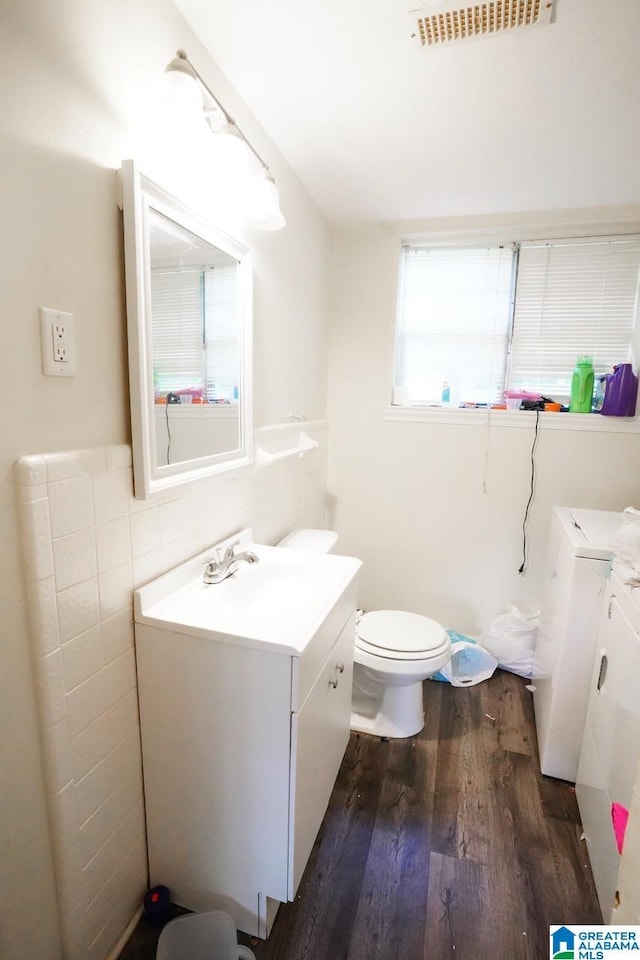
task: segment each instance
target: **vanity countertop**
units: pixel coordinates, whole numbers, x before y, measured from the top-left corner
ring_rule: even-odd
[[[163,627],[174,632],[253,647],[267,647],[274,652],[300,656],[357,575],[362,563],[356,558],[294,550],[253,543],[252,530],[246,530],[202,553],[134,592],[134,618],[136,623]],[[236,539],[240,540],[236,552],[249,550],[258,556],[258,563],[241,563],[231,576],[216,585],[203,583],[204,563],[219,547],[223,552],[227,544]]]

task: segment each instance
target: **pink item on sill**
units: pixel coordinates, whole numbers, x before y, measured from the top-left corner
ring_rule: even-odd
[[[629,816],[629,810],[615,801],[611,807],[611,813],[614,833],[619,854],[622,854],[624,843],[625,833]]]
[[[203,392],[202,387],[195,387],[181,388],[176,391],[178,395],[189,395],[193,397],[193,398],[198,397],[202,398]]]
[[[541,394],[523,390],[504,390],[504,399],[509,399],[530,400],[537,401],[541,399]]]

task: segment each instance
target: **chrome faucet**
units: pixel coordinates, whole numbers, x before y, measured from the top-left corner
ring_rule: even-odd
[[[251,551],[246,551],[236,554],[234,549],[241,541],[236,540],[227,546],[221,558],[220,549],[216,549],[216,556],[204,560],[205,569],[202,580],[207,584],[214,584],[222,582],[236,572],[239,563],[244,562],[251,564],[257,563],[259,559],[257,555]]]

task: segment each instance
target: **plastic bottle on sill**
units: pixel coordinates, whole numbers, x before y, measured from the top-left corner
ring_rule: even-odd
[[[606,375],[595,378],[595,389],[593,403],[593,412],[600,412],[602,408],[604,399],[604,388],[606,381]]]
[[[570,413],[591,413],[594,387],[594,377],[593,358],[589,356],[579,356],[573,373],[571,386]]]
[[[458,408],[460,404],[460,378],[457,370],[449,370],[446,378],[442,383],[441,403],[443,407],[450,409]]]

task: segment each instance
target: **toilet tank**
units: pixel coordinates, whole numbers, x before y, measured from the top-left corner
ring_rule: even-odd
[[[338,537],[337,532],[330,530],[326,530],[306,528],[304,529],[295,529],[280,541],[276,546],[291,549],[303,550],[311,552],[330,553],[334,552]]]

